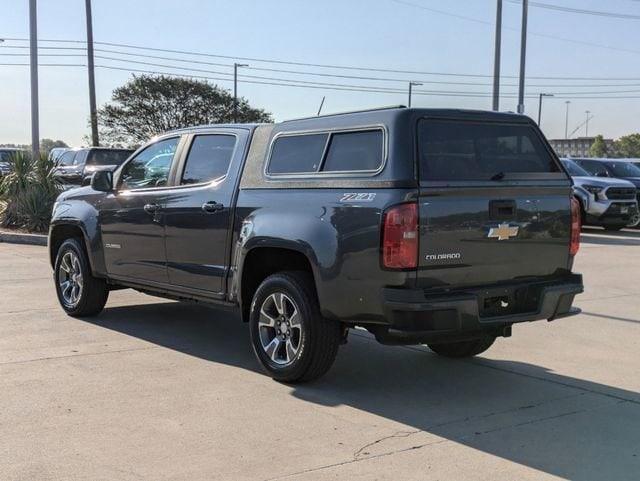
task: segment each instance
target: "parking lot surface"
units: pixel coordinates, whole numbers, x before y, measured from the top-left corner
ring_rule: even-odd
[[[366,332],[354,331],[328,375],[313,384],[292,386],[276,383],[261,373],[250,349],[247,327],[228,312],[187,304],[165,301],[127,290],[113,292],[102,316],[81,320],[67,317],[57,304],[45,247],[0,244],[0,480],[311,480],[426,480],[530,480],[553,479],[592,480],[637,480],[640,476],[640,231],[609,233],[596,229],[585,232],[575,270],[585,275],[586,292],[575,303],[584,313],[570,319],[514,326],[512,339],[499,339],[491,350],[474,360],[455,361],[438,358],[425,347],[388,347],[377,344]]]

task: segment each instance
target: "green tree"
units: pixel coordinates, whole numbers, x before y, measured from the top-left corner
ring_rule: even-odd
[[[600,158],[607,157],[609,153],[608,152],[607,146],[602,135],[597,135],[594,142],[591,146],[589,150],[589,157],[596,157]]]
[[[615,156],[621,158],[640,158],[640,133],[636,133],[621,137],[616,141],[614,143]]]
[[[45,138],[40,141],[40,151],[43,153],[48,155],[51,149],[60,147],[65,148],[69,147],[64,141],[60,140],[55,140]]]
[[[115,144],[134,145],[139,144],[160,133],[175,129],[196,125],[231,122],[233,114],[233,97],[228,91],[204,81],[166,76],[135,75],[126,84],[114,90],[111,103],[105,104],[98,112],[101,135],[106,143]],[[238,122],[271,122],[271,115],[263,110],[252,108],[244,98],[238,98]]]

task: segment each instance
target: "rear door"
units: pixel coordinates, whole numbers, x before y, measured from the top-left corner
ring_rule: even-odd
[[[422,287],[483,285],[526,278],[551,276],[559,269],[567,267],[569,262],[571,184],[536,127],[529,123],[481,122],[458,119],[425,119],[418,122],[418,167],[420,179],[420,256],[418,282]]]
[[[198,133],[189,136],[187,151],[177,173],[176,187],[170,192],[165,202],[166,249],[169,280],[171,284],[181,289],[204,295],[223,295],[224,283],[229,265],[228,258],[230,227],[239,174],[244,156],[244,151],[250,131],[242,129],[230,129]]]

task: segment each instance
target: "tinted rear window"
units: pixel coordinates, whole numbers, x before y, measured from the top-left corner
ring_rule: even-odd
[[[280,137],[275,140],[272,151],[268,168],[268,172],[273,174],[296,173],[304,173],[315,172],[319,169],[328,136],[327,132],[320,134],[293,135]]]
[[[86,163],[88,165],[120,165],[128,158],[133,151],[129,150],[90,150]]]
[[[489,180],[496,175],[550,173],[561,171],[558,167],[533,128],[526,125],[520,125],[493,123],[482,123],[448,120],[420,120],[418,128],[420,168],[421,179],[437,181],[462,180]]]
[[[206,182],[222,177],[226,174],[231,160],[235,145],[236,139],[233,135],[199,135],[194,138],[188,155],[184,172],[182,179],[181,184],[194,184]]]
[[[340,171],[374,171],[378,169],[382,163],[383,153],[383,134],[381,130],[374,130],[370,131],[365,131],[334,133],[331,138],[327,154],[322,170],[327,172]]]

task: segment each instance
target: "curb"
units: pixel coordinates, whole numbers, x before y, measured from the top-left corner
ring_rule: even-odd
[[[0,243],[5,243],[22,244],[33,245],[46,246],[47,244],[48,236],[41,234],[17,233],[2,231],[0,231]]]

